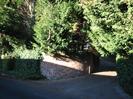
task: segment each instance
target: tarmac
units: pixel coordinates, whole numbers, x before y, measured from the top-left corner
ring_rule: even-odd
[[[27,81],[11,79],[3,77],[0,77],[0,99],[131,99],[131,97],[125,93],[119,85],[118,82],[117,77],[117,73],[114,71],[104,71],[106,72],[101,72],[90,75],[87,75],[74,78],[57,80],[50,81],[48,80],[40,80],[36,81],[28,80]]]

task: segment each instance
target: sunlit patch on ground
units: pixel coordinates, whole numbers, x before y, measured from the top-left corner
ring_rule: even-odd
[[[93,75],[106,76],[110,76],[114,77],[117,76],[117,72],[115,71],[105,71],[101,72],[93,73]]]

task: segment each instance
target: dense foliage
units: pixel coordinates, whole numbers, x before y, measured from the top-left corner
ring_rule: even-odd
[[[10,67],[13,66],[13,65],[9,64],[10,66],[8,70],[10,70],[10,72],[9,73],[13,75],[16,75],[16,77],[24,79],[39,79],[41,77],[40,74],[40,62],[41,58],[39,49],[36,48],[28,49],[24,46],[16,46],[15,50],[13,51],[12,56],[16,58],[15,59],[13,58],[10,60],[9,61],[10,64],[13,60],[14,61],[14,67]]]
[[[15,26],[18,25],[19,25],[19,20],[20,22],[21,18],[17,12],[17,8],[19,7],[20,0],[17,1],[19,2],[15,1],[17,2],[14,1],[14,2],[11,0],[12,1],[5,0],[1,0],[0,3],[0,32],[3,33],[7,33],[11,35],[16,35],[12,33],[16,32],[14,31],[18,31],[17,30],[19,26]]]
[[[23,0],[25,1],[21,0],[0,0],[0,33],[8,34],[9,35],[19,37],[17,38],[27,39],[31,38],[31,33],[28,33],[32,31],[31,28],[32,27],[28,25],[31,25],[31,17],[29,14],[28,16],[29,10],[26,8],[30,7],[24,3],[27,1],[30,1],[28,0]]]
[[[126,57],[127,58],[123,57],[119,58],[118,62],[120,66],[119,68],[118,66],[118,75],[120,83],[120,84],[124,89],[125,91],[129,93],[129,94],[133,96],[133,84],[132,86],[133,82],[133,74],[132,76],[133,72],[133,55],[130,55],[128,58]]]
[[[35,15],[36,22],[34,28],[35,34],[35,38],[37,42],[38,42],[45,53],[51,53],[60,52],[73,51],[78,51],[82,49],[82,44],[83,46],[86,39],[85,32],[86,31],[83,31],[85,27],[84,28],[83,10],[79,5],[78,7],[78,2],[66,0],[67,1],[63,0],[62,1],[53,3],[53,2],[45,0],[38,0],[36,3],[35,10],[36,14]]]
[[[133,52],[133,1],[131,0],[97,0],[92,2],[91,2],[86,5],[85,4],[83,5],[84,9],[85,18],[90,26],[90,27],[88,30],[88,36],[91,42],[91,43],[99,53],[103,56],[107,56],[111,55],[116,56],[116,60],[119,64],[120,68],[117,70],[119,71],[118,73],[121,85],[131,94],[133,95],[133,85],[131,84],[133,80],[132,73],[133,75],[133,59],[130,57]]]
[[[106,56],[111,54],[112,55],[116,55],[118,54],[123,56],[128,55],[132,52],[133,48],[133,23],[132,19],[133,17],[133,9],[132,5],[133,3],[131,1],[127,2],[119,2],[122,0],[99,0],[97,1],[91,5],[86,5],[85,8],[84,12],[85,14],[89,25],[90,23],[90,28],[88,31],[89,37],[91,41],[93,46],[102,54],[100,55]]]
[[[23,79],[39,79],[41,77],[40,74],[40,69],[39,67],[41,58],[40,53],[41,52],[39,48],[37,47],[35,47],[36,46],[34,43],[34,47],[32,47],[30,50],[26,45],[24,40],[18,40],[17,38],[2,34],[1,36],[0,43],[0,72],[5,73],[11,76]]]
[[[35,47],[36,45],[29,42],[30,41],[29,36],[29,32],[32,33],[32,31],[30,30],[31,24],[29,19],[30,19],[29,11],[27,8],[29,7],[27,3],[30,0],[0,0],[0,72],[8,74],[18,78],[26,79],[29,78],[36,79],[40,77],[40,67],[39,69],[40,59],[39,48]]]

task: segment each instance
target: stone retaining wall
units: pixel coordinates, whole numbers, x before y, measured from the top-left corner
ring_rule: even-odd
[[[46,55],[42,56],[44,57],[43,61],[41,63],[41,71],[42,75],[46,76],[47,78],[51,80],[52,79],[56,79],[67,78],[79,76],[89,73],[90,73],[90,68],[91,70],[90,66],[92,66],[92,63],[89,61],[92,60],[90,56],[88,59],[89,60],[84,61],[80,59],[72,58],[66,56],[60,55],[57,57]]]

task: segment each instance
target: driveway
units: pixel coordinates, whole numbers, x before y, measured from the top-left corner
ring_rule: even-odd
[[[115,76],[99,75],[96,74],[91,76],[88,75],[80,77],[63,80],[45,81],[27,81],[15,80],[2,77],[0,77],[0,99],[130,99],[130,97],[125,93],[123,91],[120,87],[117,82],[117,77]]]

